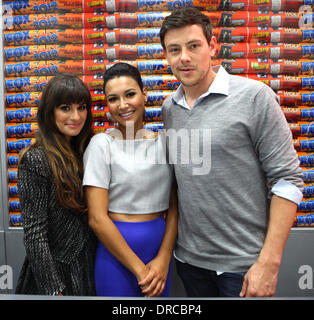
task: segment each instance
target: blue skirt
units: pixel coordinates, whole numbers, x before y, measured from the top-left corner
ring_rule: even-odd
[[[95,267],[95,279],[97,296],[128,297],[143,297],[143,295],[137,281],[136,277],[122,264],[99,242],[96,256]],[[163,237],[165,229],[165,221],[162,215],[156,219],[142,222],[128,222],[112,220],[130,247],[141,260],[142,260],[145,265],[157,256]],[[168,297],[170,290],[170,266],[166,283],[165,288],[161,297]]]

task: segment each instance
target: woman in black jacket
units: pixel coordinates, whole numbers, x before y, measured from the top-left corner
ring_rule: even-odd
[[[34,145],[22,151],[20,155],[18,177],[18,186],[24,232],[24,241],[26,252],[26,257],[19,278],[16,290],[18,294],[68,295],[95,295],[93,274],[96,243],[92,232],[88,225],[87,211],[82,190],[83,165],[82,160],[83,153],[92,135],[91,97],[88,89],[79,78],[71,74],[59,74],[50,80],[43,92],[38,109],[38,118],[39,132]]]

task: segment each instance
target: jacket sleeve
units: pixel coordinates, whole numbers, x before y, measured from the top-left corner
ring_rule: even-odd
[[[302,193],[303,185],[302,172],[296,152],[293,145],[292,134],[284,115],[277,101],[275,93],[267,86],[263,85],[256,95],[252,110],[251,119],[251,134],[255,150],[258,155],[260,161],[263,169],[267,177],[267,182],[270,189],[281,180],[287,182],[294,187],[297,194],[297,198],[302,199]],[[289,190],[286,197],[283,193],[282,197],[289,199]]]
[[[18,185],[21,208],[21,213],[24,231],[24,243],[28,259],[40,294],[49,295],[59,294],[65,287],[60,278],[54,261],[50,251],[48,239],[48,212],[49,208],[48,199],[51,186],[50,186],[48,170],[44,170],[43,165],[48,162],[35,149],[25,153],[20,164],[19,170]]]

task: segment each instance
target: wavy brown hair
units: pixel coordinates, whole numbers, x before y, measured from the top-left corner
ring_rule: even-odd
[[[41,146],[46,152],[50,166],[52,170],[56,191],[56,201],[63,207],[67,209],[82,212],[87,211],[82,188],[83,166],[83,154],[91,138],[92,132],[91,96],[89,91],[85,84],[76,75],[65,73],[60,73],[51,79],[43,91],[40,101],[37,114],[39,130],[35,144],[29,148]],[[58,129],[55,122],[54,109],[63,104],[73,104],[71,103],[86,104],[87,110],[87,117],[84,125],[81,131],[77,136],[73,136],[69,143]],[[21,159],[25,151],[20,156]]]

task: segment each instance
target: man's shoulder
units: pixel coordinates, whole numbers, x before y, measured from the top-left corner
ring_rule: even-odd
[[[247,78],[241,76],[231,75],[230,79],[230,86],[229,86],[231,94],[240,97],[245,97],[246,100],[250,99],[254,99],[257,97],[271,97],[271,98],[276,100],[278,99],[274,91],[267,85],[261,81],[256,80]]]
[[[166,98],[163,102],[162,107],[162,112],[163,120],[165,121],[170,117],[171,117],[174,111],[175,103],[173,101],[173,95],[175,94],[172,94]]]
[[[173,97],[174,93],[170,95],[163,101],[163,109],[167,109],[171,107],[174,103],[173,102]]]
[[[231,85],[240,89],[247,90],[249,87],[249,89],[258,91],[267,86],[261,81],[256,80],[237,75],[230,75],[230,81]]]

